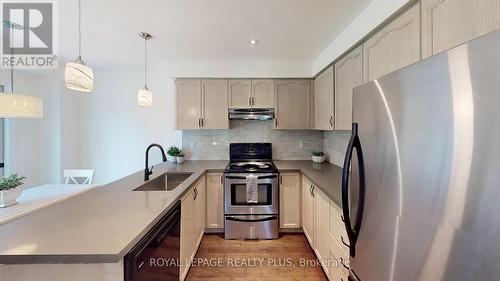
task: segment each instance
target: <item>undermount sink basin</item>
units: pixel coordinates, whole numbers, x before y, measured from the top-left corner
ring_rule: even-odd
[[[147,182],[132,191],[172,191],[177,187],[190,176],[194,173],[165,173],[158,177]]]

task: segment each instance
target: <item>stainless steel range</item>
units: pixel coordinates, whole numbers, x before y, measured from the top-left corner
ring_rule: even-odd
[[[225,239],[274,239],[278,238],[279,223],[279,177],[278,170],[272,161],[272,145],[269,143],[234,143],[230,145],[230,162],[224,172],[225,224]]]

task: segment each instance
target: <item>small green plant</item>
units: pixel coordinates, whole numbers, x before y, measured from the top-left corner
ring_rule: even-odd
[[[181,149],[178,154],[175,156],[180,157],[184,157],[185,156],[183,151]]]
[[[178,156],[181,152],[181,151],[178,147],[174,146],[172,146],[167,150],[167,154],[170,156]]]
[[[324,156],[324,152],[317,151],[319,152],[315,151],[313,152],[313,156],[319,157],[323,157]]]
[[[21,176],[16,175],[18,174],[13,174],[10,176],[6,177],[2,177],[0,180],[0,191],[14,189],[19,186],[23,184],[23,182],[22,181],[27,177]]]

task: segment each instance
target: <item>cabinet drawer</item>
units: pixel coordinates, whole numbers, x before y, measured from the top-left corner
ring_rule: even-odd
[[[344,244],[349,244],[349,241],[345,228],[334,219],[334,218],[330,217],[329,227],[329,231],[332,236],[334,237],[336,241],[344,251],[344,252],[346,256],[349,251],[349,247]]]
[[[347,281],[347,277],[349,274],[349,269],[348,269],[350,265],[349,255],[344,250],[340,243],[336,242],[338,241],[333,241],[331,244],[330,250],[333,257],[334,257],[338,264],[338,266],[332,266],[334,271],[338,274],[344,277],[344,281]],[[338,279],[333,279],[336,280],[340,280],[340,278],[336,278]]]
[[[343,217],[343,211],[336,203],[331,200],[330,201],[330,216],[334,218],[340,225],[344,226]]]

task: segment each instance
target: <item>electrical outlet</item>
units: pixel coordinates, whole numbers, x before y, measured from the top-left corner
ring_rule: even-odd
[[[300,149],[303,149],[304,147],[304,142],[303,141],[299,141],[299,145],[298,143]]]

